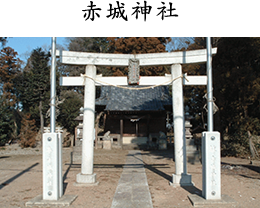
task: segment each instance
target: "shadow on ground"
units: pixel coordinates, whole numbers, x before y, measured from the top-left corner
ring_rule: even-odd
[[[24,174],[28,172],[33,168],[39,164],[40,163],[36,163],[26,169],[17,174],[4,182],[0,185],[0,190],[7,185],[8,185],[15,180]]]
[[[168,171],[163,171],[160,169],[166,169],[170,168],[168,164],[158,163],[160,164],[148,164],[142,160],[143,164],[144,163],[143,167],[158,175],[166,180],[170,182],[172,181],[172,175],[170,175],[166,173]],[[156,150],[144,151],[140,154],[150,157],[148,156],[153,156],[155,160],[159,160],[166,159],[173,160],[173,154],[174,156],[173,148],[170,148],[166,150]],[[115,168],[119,169],[118,168],[122,169],[125,167],[132,167],[139,168],[134,164],[116,164],[110,163],[112,164],[94,164],[94,168],[100,169]],[[191,194],[201,195],[202,194],[201,190],[194,186],[189,186],[191,187],[181,187]],[[77,169],[81,168],[81,164],[73,164],[71,160],[71,164],[65,164],[69,166],[66,171],[63,178],[65,180],[68,173],[71,168],[77,168]],[[137,159],[141,160],[140,159],[134,155],[133,156]]]
[[[260,167],[255,165],[249,164],[239,164],[231,163],[221,162],[222,169],[225,168],[230,170],[240,170],[236,173],[241,176],[247,178],[256,179],[260,179],[260,174],[259,176],[260,171]],[[252,174],[249,175],[241,174],[241,168],[243,168],[243,169],[252,171]],[[234,171],[233,172],[234,175]]]

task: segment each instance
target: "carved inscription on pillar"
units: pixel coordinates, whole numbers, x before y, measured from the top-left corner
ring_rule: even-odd
[[[217,156],[216,146],[212,145],[210,145],[210,151],[212,155],[211,156],[210,164],[211,180],[211,185],[212,195],[214,195],[215,191],[214,191],[216,184],[217,186],[216,177],[217,173],[216,172],[216,154]]]
[[[47,148],[47,171],[46,169],[47,175],[47,179],[48,191],[48,195],[52,195],[53,189],[53,170],[52,165],[53,167],[52,160],[52,155],[53,151],[51,147],[49,145]],[[50,138],[51,140],[50,136],[48,139]]]

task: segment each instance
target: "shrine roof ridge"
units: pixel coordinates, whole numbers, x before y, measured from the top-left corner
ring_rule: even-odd
[[[129,90],[115,87],[111,86],[102,86],[101,91],[101,96],[96,99],[96,106],[105,106],[105,110],[112,111],[161,111],[165,110],[165,106],[169,106],[172,105],[172,100],[169,94],[168,86],[161,86],[149,89],[143,90]],[[134,87],[141,87],[139,86],[131,86]]]

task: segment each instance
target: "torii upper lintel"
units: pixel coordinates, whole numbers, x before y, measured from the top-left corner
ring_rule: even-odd
[[[155,53],[143,54],[120,54],[98,53],[79,52],[67,51],[62,51],[56,50],[56,55],[59,57],[62,64],[83,65],[109,66],[129,66],[129,59],[137,59],[140,61],[139,66],[151,66],[181,64],[192,64],[205,63],[207,60],[207,53],[206,49],[200,49],[198,50],[185,51],[173,52]],[[215,55],[217,52],[217,48],[212,48],[212,55]]]

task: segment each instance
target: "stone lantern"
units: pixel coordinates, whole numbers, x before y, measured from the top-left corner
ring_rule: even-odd
[[[186,146],[186,152],[187,162],[194,164],[200,162],[199,157],[199,150],[197,150],[197,148],[194,142],[193,135],[191,133],[191,127],[192,127],[191,123],[190,123],[193,118],[189,113],[189,108],[187,105],[185,108],[185,128]]]

